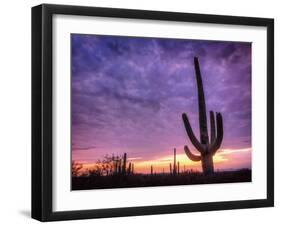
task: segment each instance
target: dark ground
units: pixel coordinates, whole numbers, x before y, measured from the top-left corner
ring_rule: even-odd
[[[182,173],[178,175],[164,174],[156,174],[152,175],[148,174],[138,174],[122,176],[123,175],[107,176],[88,176],[72,177],[72,190],[102,189],[109,188],[141,187],[154,186],[184,185],[199,184],[223,183],[246,182],[251,182],[251,170],[247,169],[241,169],[243,170],[231,171],[217,172],[212,175],[207,176],[200,173]]]

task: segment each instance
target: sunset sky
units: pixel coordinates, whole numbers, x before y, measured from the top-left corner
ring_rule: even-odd
[[[244,168],[251,168],[251,43],[215,41],[189,40],[105,36],[72,34],[71,39],[72,56],[71,60],[72,80],[72,156],[73,160],[83,163],[85,168],[90,167],[99,159],[106,155],[127,153],[130,161],[134,162],[136,172],[150,172],[150,165],[153,165],[156,172],[169,171],[169,165],[173,160],[173,148],[177,148],[177,159],[180,163],[181,169],[200,169],[200,162],[192,163],[184,153],[183,146],[187,144],[194,153],[198,153],[190,142],[185,131],[181,116],[183,112],[187,113],[195,133],[199,138],[198,107],[196,81],[193,63],[194,55],[199,58],[204,88],[207,109],[222,113],[224,124],[224,138],[220,149],[214,158],[216,170]],[[208,121],[209,128],[209,113],[207,113]]]

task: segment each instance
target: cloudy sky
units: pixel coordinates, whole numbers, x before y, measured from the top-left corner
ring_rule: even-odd
[[[224,124],[224,139],[222,145],[215,158],[215,169],[251,168],[251,43],[215,41],[148,38],[71,34],[72,104],[72,159],[81,162],[88,167],[106,154],[122,154],[127,151],[129,159],[135,163],[136,169],[140,172],[146,172],[150,170],[150,164],[154,165],[156,170],[168,170],[172,157],[172,149],[177,147],[178,161],[187,168],[199,168],[200,164],[192,162],[184,155],[183,146],[188,144],[191,150],[197,153],[186,134],[181,117],[183,112],[187,112],[195,133],[199,137],[198,111],[197,92],[193,61],[193,57],[197,55],[199,59],[204,86],[207,110],[212,110],[222,113]]]

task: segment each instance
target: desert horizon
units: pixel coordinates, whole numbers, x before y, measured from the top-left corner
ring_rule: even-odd
[[[229,149],[221,150],[216,154],[214,158],[215,170],[220,171],[224,170],[226,171],[230,171],[242,169],[251,169],[251,164],[247,160],[251,154],[252,148],[246,148],[242,149]],[[134,163],[135,167],[135,173],[150,174],[150,166],[153,165],[155,173],[163,173],[163,168],[165,173],[169,173],[170,169],[169,164],[173,162],[173,149],[170,149],[171,155],[157,156],[153,159],[144,159],[141,157],[128,157],[128,162]],[[202,171],[200,162],[194,162],[187,158],[183,150],[180,151],[177,147],[177,162],[179,161],[180,165],[180,170],[185,171],[192,170],[200,172]],[[93,161],[89,162],[85,159],[73,158],[74,161],[83,165],[83,168],[81,169],[81,173],[85,172],[85,171],[94,169],[98,165],[96,161],[104,159],[104,156],[100,156]],[[123,153],[114,153],[115,156],[121,156]],[[107,155],[111,156],[113,153]]]

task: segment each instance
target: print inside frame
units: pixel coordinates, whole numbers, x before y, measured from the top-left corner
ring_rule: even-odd
[[[32,184],[32,217],[42,221],[140,215],[240,208],[264,207],[273,205],[273,34],[273,19],[250,18],[208,15],[134,10],[112,9],[89,7],[49,5],[44,4],[33,8],[33,50],[32,54],[33,102],[33,125],[32,136],[33,140],[32,155],[33,159]],[[251,162],[252,174],[252,182],[240,183],[165,186],[110,189],[71,190],[71,171],[72,167],[71,134],[71,81],[70,46],[71,34],[83,34],[119,36],[167,38],[177,39],[243,42],[252,42],[252,118],[252,141],[253,157]],[[199,61],[203,82],[207,107],[209,111],[208,91],[205,86],[204,60],[199,55]],[[194,61],[192,57],[190,62],[186,62],[193,71],[185,76],[195,78]],[[194,130],[198,127],[198,121],[193,121],[189,111],[185,109]],[[191,148],[187,135],[183,133],[187,144]],[[179,120],[184,132],[183,122],[181,118],[181,111]],[[221,38],[211,38],[211,35],[221,35]],[[240,34],[234,31],[238,26],[241,30]],[[214,195],[208,197],[206,190]],[[191,37],[184,37],[187,33]],[[256,145],[259,141],[263,145]],[[224,115],[223,120],[225,126]]]
[[[240,42],[130,37],[76,34],[71,34],[72,109],[72,190],[103,188],[181,185],[213,183],[244,182],[251,182],[251,42]],[[186,133],[199,155],[193,152],[186,143]],[[211,110],[207,120],[206,102],[210,109],[216,109],[216,113]],[[190,121],[184,112],[187,110],[191,116]],[[199,130],[190,124],[197,125],[199,120]],[[201,132],[198,138],[193,134]],[[203,64],[200,69],[199,59]]]

